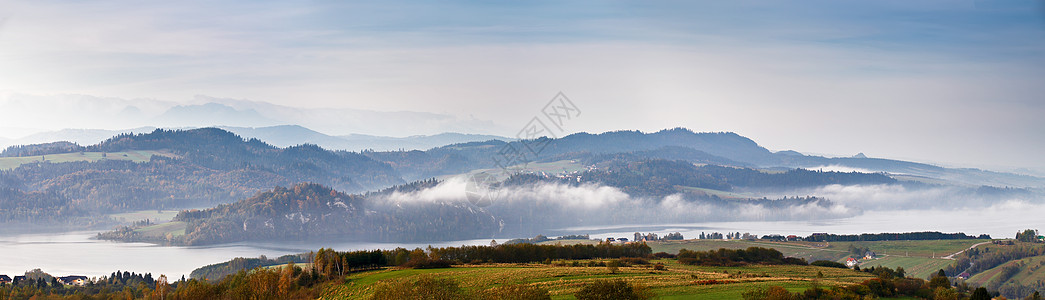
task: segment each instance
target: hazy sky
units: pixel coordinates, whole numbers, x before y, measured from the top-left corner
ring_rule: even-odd
[[[478,126],[473,132],[513,135],[560,90],[581,107],[583,115],[567,124],[568,131],[651,130],[682,126],[698,131],[735,131],[771,149],[909,159],[973,166],[1023,166],[1045,168],[1045,28],[1044,1],[612,1],[520,1],[472,2],[382,1],[372,4],[334,1],[0,1],[0,102],[15,96],[86,95],[135,103],[139,98],[174,104],[198,101],[199,96],[241,99],[297,107],[429,112],[495,122],[498,126]],[[104,121],[78,115],[81,129],[105,127]],[[0,121],[0,127],[46,128],[20,119],[18,124]],[[6,115],[40,115],[39,107]]]

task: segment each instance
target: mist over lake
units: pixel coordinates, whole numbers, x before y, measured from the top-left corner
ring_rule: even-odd
[[[426,247],[430,245],[438,247],[468,245],[487,245],[495,238],[427,243],[332,242],[325,240],[318,240],[288,243],[235,243],[206,246],[180,247],[162,246],[146,243],[123,243],[91,239],[97,232],[76,232],[0,236],[0,251],[7,258],[0,260],[0,274],[20,274],[30,268],[41,268],[53,274],[69,275],[106,276],[115,270],[164,274],[171,278],[178,278],[201,266],[227,261],[236,257],[257,257],[263,254],[269,258],[312,251],[322,247],[335,249],[339,251]],[[962,232],[971,235],[988,234],[995,238],[1010,238],[1019,230],[1027,228],[1045,228],[1045,220],[1039,216],[1045,205],[1011,202],[980,209],[867,211],[854,217],[812,221],[749,221],[670,224],[623,224],[611,226],[572,227],[535,233],[551,237],[572,234],[590,234],[592,238],[631,237],[636,232],[665,234],[679,231],[687,238],[696,238],[702,232],[732,232],[751,233],[759,236],[773,234],[808,236],[813,233],[824,232],[840,234],[895,232],[938,231],[947,233]],[[496,237],[500,243],[512,238],[525,238],[533,236]]]

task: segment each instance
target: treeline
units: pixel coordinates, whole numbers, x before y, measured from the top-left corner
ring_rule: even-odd
[[[748,264],[790,265],[808,265],[806,261],[800,258],[786,257],[780,252],[774,249],[757,247],[750,247],[746,249],[728,249],[722,248],[717,250],[701,251],[693,251],[685,249],[681,249],[677,256],[678,262],[686,264],[708,266],[740,266]]]
[[[908,240],[947,240],[970,239],[991,239],[990,235],[984,234],[977,236],[967,235],[963,233],[952,233],[930,232],[891,233],[866,233],[858,235],[843,235],[820,233],[816,233],[804,238],[805,241],[828,242],[853,241],[885,241]]]
[[[746,232],[742,234],[739,232],[732,233],[728,232],[724,235],[718,232],[714,232],[706,234],[702,231],[698,238],[699,239],[738,239],[753,240],[758,239],[757,235],[753,235]],[[775,239],[771,238],[763,237],[763,239]]]
[[[596,245],[586,244],[560,245],[540,245],[523,243],[501,245],[492,247],[488,246],[471,246],[436,248],[429,248],[428,253],[432,259],[440,259],[463,263],[524,263],[543,262],[549,260],[570,260],[633,257],[644,258],[652,256],[652,249],[644,243],[615,244],[601,243]]]
[[[162,299],[161,291],[170,291],[179,284],[169,282],[165,276],[155,278],[149,273],[137,273],[125,271],[112,272],[109,276],[104,276],[85,281],[84,286],[67,286],[59,282],[57,278],[38,269],[36,269],[25,273],[26,279],[20,280],[11,284],[0,284],[0,299]],[[185,282],[184,277],[178,282]]]
[[[651,233],[643,234],[636,231],[633,236],[636,242],[645,240],[646,241],[664,241],[683,240],[684,236],[679,232],[669,233],[662,237],[655,233]]]
[[[549,238],[546,236],[539,234],[532,238],[526,238],[512,239],[503,243],[506,244],[514,244],[525,243],[534,244],[543,242],[547,241],[564,240],[589,240],[590,236],[586,234],[582,235],[567,235],[554,238]]]
[[[311,261],[311,257],[307,254],[294,254],[281,256],[275,259],[270,259],[264,256],[257,258],[246,258],[238,257],[226,262],[209,265],[198,268],[189,273],[191,278],[200,279],[219,279],[243,270],[251,270],[260,267],[285,264],[290,263],[306,263]]]
[[[557,245],[505,244],[493,246],[429,247],[425,249],[418,248],[411,250],[403,248],[387,250],[353,251],[337,251],[330,249],[321,249],[315,252],[284,256],[277,259],[259,258],[239,258],[226,262],[202,267],[191,272],[191,278],[216,280],[243,270],[250,270],[255,268],[290,263],[310,263],[320,277],[341,276],[355,271],[394,266],[423,268],[434,267],[447,267],[453,264],[478,263],[535,263],[556,260],[611,259],[630,257],[635,258],[652,258],[651,248],[644,243],[618,244],[601,243],[597,245]]]
[[[803,187],[820,186],[834,184],[846,185],[867,184],[895,184],[897,180],[881,173],[843,172],[830,171],[826,172],[802,169],[792,169],[782,173],[768,173],[748,168],[739,168],[710,165],[705,165],[698,168],[702,173],[737,186],[762,188],[783,187]]]
[[[0,153],[0,157],[15,157],[34,156],[66,153],[79,152],[84,151],[85,148],[74,143],[63,141],[53,142],[40,144],[26,145],[19,145],[9,146]]]

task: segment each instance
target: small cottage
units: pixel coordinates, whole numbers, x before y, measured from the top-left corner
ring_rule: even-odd
[[[851,258],[848,258],[845,264],[846,264],[846,266],[851,268],[858,265],[859,263],[855,258],[849,257]]]
[[[82,276],[72,275],[73,276],[68,276],[60,277],[58,278],[60,282],[66,285],[82,286],[86,285],[88,279],[86,276]]]

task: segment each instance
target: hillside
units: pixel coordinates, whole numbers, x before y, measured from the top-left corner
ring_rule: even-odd
[[[731,132],[710,133],[706,132],[695,132],[682,128],[675,128],[649,133],[634,131],[615,131],[596,134],[578,133],[555,139],[542,138],[532,141],[495,141],[460,143],[422,151],[412,151],[364,152],[367,156],[390,164],[409,181],[418,179],[465,173],[471,170],[497,168],[499,164],[515,164],[529,162],[545,162],[567,160],[599,161],[614,157],[629,157],[633,159],[652,158],[687,161],[692,163],[761,168],[765,169],[822,168],[828,166],[839,166],[894,174],[938,179],[948,183],[977,186],[982,185],[1024,187],[1045,187],[1045,179],[1031,176],[987,171],[976,169],[963,169],[945,168],[928,164],[879,158],[857,157],[835,158],[805,155],[792,151],[771,152],[750,139]]]
[[[279,187],[258,194],[250,198],[210,209],[182,211],[174,218],[174,222],[140,228],[126,227],[99,235],[99,238],[123,241],[141,241],[177,245],[199,245],[248,241],[286,241],[316,239],[316,238],[346,240],[397,241],[403,242],[421,241],[458,240],[492,235],[498,231],[498,223],[494,217],[482,211],[472,210],[460,203],[416,202],[412,203],[389,203],[371,200],[361,195],[350,195],[316,184],[299,184],[288,188]],[[169,230],[172,225],[181,233]]]
[[[663,263],[666,270],[653,270],[653,265],[633,265],[621,268],[615,273],[609,272],[606,267],[590,266],[572,266],[570,261],[564,261],[567,265],[518,264],[464,265],[451,268],[420,270],[412,269],[371,271],[348,276],[344,284],[332,286],[323,291],[323,295],[329,297],[346,297],[352,299],[365,299],[375,291],[373,287],[404,280],[415,279],[422,275],[448,279],[458,283],[466,291],[479,291],[499,286],[517,284],[532,284],[548,290],[553,299],[572,299],[572,295],[580,290],[581,286],[598,280],[623,279],[630,283],[648,288],[655,295],[662,296],[666,299],[739,299],[742,293],[761,287],[782,286],[793,292],[801,292],[817,284],[824,287],[847,286],[872,278],[869,274],[843,269],[809,266],[753,266],[736,268],[691,266],[679,264],[673,260],[654,260],[650,263]],[[818,272],[826,278],[817,280]],[[585,259],[579,263],[588,264]]]
[[[861,268],[866,268],[883,266],[894,269],[901,267],[906,270],[908,276],[925,279],[955,262],[941,257],[959,252],[971,246],[986,241],[982,239],[941,240],[912,240],[890,241],[813,243],[809,242],[786,242],[767,240],[734,240],[698,239],[696,240],[670,241],[658,241],[649,243],[654,252],[678,253],[680,249],[705,251],[723,248],[728,249],[743,249],[749,247],[761,247],[775,249],[790,257],[802,258],[808,261],[826,260],[844,263],[848,257],[862,258],[864,254],[853,253],[853,248],[864,249],[856,252],[871,251],[877,253],[878,258],[860,261]]]
[[[1045,264],[1045,245],[1040,242],[1014,242],[1009,240],[981,246],[956,256],[956,262],[944,269],[950,276],[971,275],[965,282],[971,286],[984,287],[993,291],[998,291],[1003,295],[1012,299],[1022,298],[1030,295],[1035,291],[1045,290],[1045,274],[1041,269]]]
[[[843,185],[856,185],[897,184],[897,180],[881,174],[830,172],[812,171],[800,169],[771,173],[749,168],[708,165],[698,166],[682,160],[646,159],[627,157],[616,157],[596,163],[592,161],[583,163],[595,167],[589,170],[572,172],[567,176],[553,176],[530,171],[526,174],[515,175],[505,181],[505,185],[532,184],[538,182],[555,182],[574,185],[593,184],[615,187],[633,196],[643,196],[662,197],[680,193],[697,198],[716,198],[700,196],[709,191],[720,191],[729,192],[741,189],[773,189],[813,187],[836,184]]]
[[[313,145],[278,148],[255,139],[245,140],[224,130],[210,128],[180,131],[157,130],[147,134],[121,134],[95,145],[79,148],[79,152],[47,155],[44,163],[21,164],[27,160],[32,163],[34,157],[0,157],[0,163],[12,161],[21,165],[16,168],[0,172],[0,201],[9,201],[23,193],[50,192],[43,194],[56,199],[42,202],[34,208],[43,215],[65,215],[67,211],[84,211],[91,221],[75,218],[57,221],[62,218],[10,218],[11,210],[0,210],[0,218],[21,223],[38,224],[97,222],[104,221],[100,215],[111,213],[147,209],[191,208],[226,203],[249,197],[260,191],[277,186],[288,186],[301,182],[316,182],[345,191],[360,192],[402,183],[398,174],[387,165],[357,153],[328,151]],[[53,152],[53,148],[25,147],[31,151]]]

